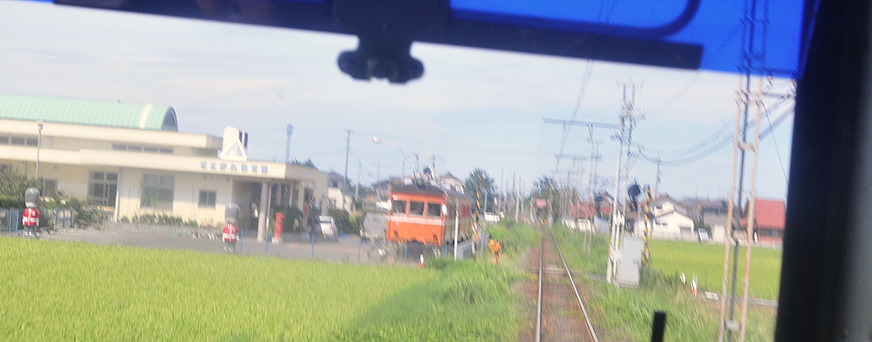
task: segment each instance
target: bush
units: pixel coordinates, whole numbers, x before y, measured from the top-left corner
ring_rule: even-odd
[[[10,208],[8,209],[20,208],[24,206],[23,200],[17,197],[0,195],[0,208]]]
[[[518,224],[511,221],[505,221],[507,222],[489,226],[487,229],[490,234],[490,238],[496,240],[501,241],[501,245],[504,253],[509,255],[522,253],[529,247],[537,246],[540,235],[538,231],[534,230],[529,226],[522,224]]]
[[[74,211],[77,225],[97,226],[101,225],[106,218],[106,213],[98,207],[88,205],[87,203],[83,201],[59,191],[52,196],[50,200],[43,200],[40,205],[42,208],[50,210],[57,208],[70,208]]]
[[[171,226],[180,226],[197,227],[198,223],[194,220],[185,220],[182,218],[161,213],[156,214],[148,213],[147,214],[137,215],[130,219],[130,222],[136,224],[170,225]]]
[[[340,209],[334,208],[330,208],[327,212],[329,216],[333,217],[335,221],[340,232],[348,234],[359,234],[362,226],[363,221],[362,217],[358,217],[358,215],[351,216],[348,211]]]

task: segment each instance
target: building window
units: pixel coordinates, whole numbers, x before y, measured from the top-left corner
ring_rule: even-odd
[[[129,145],[123,144],[112,144],[112,149],[114,150],[134,152],[158,153],[165,154],[172,154],[174,149],[168,148],[148,146]]]
[[[0,144],[4,145],[7,144],[23,146],[38,146],[38,139],[34,137],[34,138],[27,137],[13,136],[0,136]]]
[[[109,206],[114,207],[115,205],[118,177],[117,173],[97,171],[91,171],[89,177],[89,181],[88,200],[93,204],[103,206]]]
[[[216,191],[201,190],[199,193],[199,207],[210,207],[214,208],[216,204]]]
[[[57,180],[55,179],[43,179],[42,191],[41,195],[45,197],[53,197],[54,195],[57,191]]]
[[[144,174],[142,184],[141,208],[147,208],[171,211],[173,207],[174,189],[174,176],[166,175]]]

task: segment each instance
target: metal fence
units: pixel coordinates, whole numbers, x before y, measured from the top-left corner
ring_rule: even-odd
[[[77,214],[76,211],[69,207],[67,208],[62,208],[46,209],[40,210],[40,228],[45,229],[71,228],[75,226]],[[18,209],[14,209],[0,208],[0,230],[4,230],[8,233],[12,233],[17,234],[21,228],[21,215],[24,210]]]

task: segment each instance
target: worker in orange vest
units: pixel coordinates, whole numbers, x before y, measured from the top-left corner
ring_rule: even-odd
[[[24,227],[24,236],[37,237],[40,216],[38,211],[39,197],[39,190],[32,188],[28,188],[25,192],[25,202],[26,208],[23,212],[22,217],[22,223]]]
[[[501,252],[501,242],[497,240],[490,239],[488,245],[489,250],[491,251],[494,256],[494,260],[495,264],[498,264],[500,252]]]

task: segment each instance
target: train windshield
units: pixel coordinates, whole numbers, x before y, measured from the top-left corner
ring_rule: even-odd
[[[741,20],[741,1],[685,1],[666,4],[646,0],[644,12],[621,1],[542,1],[543,14],[571,17],[572,23],[588,20],[625,26],[642,19],[650,26],[665,25],[696,4],[707,14],[729,9],[731,16],[712,31],[696,21],[666,43],[682,44],[706,38],[702,69],[680,69],[577,58],[587,40],[553,47],[566,58],[414,41],[409,53],[422,62],[421,76],[402,84],[349,77],[350,62],[359,62],[371,74],[402,76],[401,67],[378,59],[339,59],[344,51],[369,48],[349,35],[78,8],[39,2],[0,1],[0,227],[5,235],[21,217],[8,214],[24,208],[22,189],[35,186],[53,193],[41,202],[53,212],[43,223],[115,228],[75,234],[62,229],[44,239],[134,242],[148,247],[197,249],[211,231],[231,220],[238,222],[242,254],[335,262],[329,265],[272,264],[259,258],[167,260],[163,254],[142,256],[151,262],[128,272],[126,264],[70,270],[75,286],[30,291],[29,275],[38,275],[44,284],[68,284],[56,259],[80,245],[23,245],[0,236],[0,257],[10,261],[0,277],[14,311],[28,314],[0,318],[0,340],[82,339],[331,340],[462,340],[494,335],[494,340],[526,340],[529,271],[542,237],[554,236],[594,314],[590,320],[603,340],[648,340],[650,324],[626,324],[647,319],[655,309],[668,312],[669,341],[712,341],[722,334],[771,341],[775,324],[790,165],[796,83],[788,69],[757,76],[732,73],[742,68],[739,55],[750,31],[767,36],[751,38],[765,51],[745,53],[750,60],[769,58],[794,72],[800,62],[774,50],[800,50],[799,27],[775,25],[802,12],[800,1],[758,8],[771,17]],[[253,7],[226,6],[220,1],[184,1],[185,8],[212,3],[211,13],[244,20],[266,3],[299,4],[309,11],[282,12],[279,18],[327,14],[312,8],[328,3],[378,18],[384,13],[355,7],[356,1],[257,1]],[[517,15],[525,1],[508,1],[516,8],[486,16],[494,26],[539,20]],[[327,242],[314,235],[318,214],[334,217],[338,238]],[[448,4],[465,15],[477,14],[488,1],[408,2]],[[168,287],[141,288],[115,280],[130,274],[142,279],[165,279]],[[513,43],[547,47],[564,35],[530,35]],[[229,299],[216,301],[199,289],[225,284]],[[103,255],[97,262],[128,261],[109,248],[81,255]],[[79,203],[76,219],[63,216],[63,203]],[[34,266],[30,253],[44,252],[47,268]],[[748,288],[743,287],[747,246],[751,246]],[[142,8],[157,1],[107,1]],[[622,55],[636,60],[648,54],[628,48]],[[382,218],[378,225],[362,227],[367,214]],[[397,200],[391,193],[410,188],[420,189]],[[98,291],[62,298],[72,288]],[[120,239],[116,234],[142,234],[142,240]],[[150,297],[135,297],[132,292],[166,292]],[[488,250],[489,238],[500,242],[501,250]],[[446,29],[436,23],[421,35]],[[373,29],[393,32],[388,24]],[[632,29],[627,38],[642,39]]]

